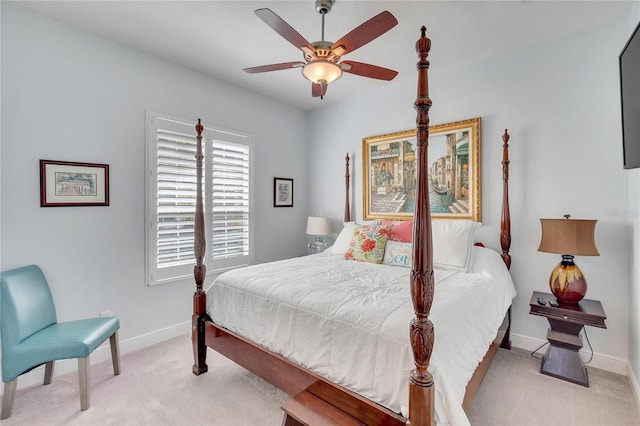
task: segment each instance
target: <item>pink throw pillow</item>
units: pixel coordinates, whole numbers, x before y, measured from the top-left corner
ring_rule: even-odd
[[[390,240],[408,243],[412,243],[413,231],[413,220],[408,220],[406,221],[402,221],[395,223],[392,229],[391,234],[389,238]]]

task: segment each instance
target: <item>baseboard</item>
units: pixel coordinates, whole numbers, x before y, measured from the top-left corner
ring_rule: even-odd
[[[628,377],[629,364],[627,360],[594,352],[592,360],[587,366],[623,375]],[[510,334],[512,346],[530,351],[533,351],[537,349],[542,345],[547,343],[547,340],[540,339],[514,333]],[[587,346],[586,351],[584,347],[580,352],[584,360],[588,360],[590,358],[591,354]]]
[[[121,355],[151,346],[176,337],[191,333],[191,321],[187,321],[169,327],[139,336],[124,340],[120,340],[119,345]],[[42,384],[44,376],[44,365],[33,370],[18,377],[18,388],[39,384]],[[108,338],[105,343],[99,347],[91,354],[90,359],[91,364],[93,364],[112,359]],[[77,371],[77,359],[67,359],[65,360],[56,361],[54,371],[54,377],[71,372]],[[122,365],[122,369],[126,370],[126,365]]]
[[[639,410],[640,410],[640,384],[638,381],[638,377],[629,363],[628,369],[627,376],[633,393],[635,398],[635,400]]]

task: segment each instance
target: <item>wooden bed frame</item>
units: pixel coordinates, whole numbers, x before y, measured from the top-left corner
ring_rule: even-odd
[[[414,106],[417,111],[417,181],[413,236],[413,264],[411,274],[411,291],[415,314],[410,326],[411,343],[415,367],[409,378],[409,409],[407,418],[365,398],[289,361],[285,358],[215,324],[206,313],[206,295],[203,288],[206,271],[203,261],[205,252],[204,219],[201,194],[199,190],[196,208],[194,253],[197,261],[194,270],[196,289],[193,299],[192,338],[194,358],[193,373],[197,375],[207,372],[206,355],[208,346],[292,396],[284,405],[283,426],[336,424],[345,425],[430,425],[435,423],[434,382],[428,369],[434,342],[434,328],[429,316],[434,294],[432,251],[431,219],[427,173],[428,165],[427,151],[429,130],[429,110],[431,103],[428,93],[428,57],[431,41],[426,36],[426,27],[421,27],[421,36],[416,43],[418,79],[418,94]],[[510,308],[503,326],[467,386],[463,406],[467,410],[499,346],[510,349],[509,336]],[[508,191],[508,173],[509,169],[508,148],[509,135],[506,130],[503,136],[503,198],[500,239],[503,259],[509,269],[511,262],[509,251],[511,242]],[[197,187],[201,186],[203,157],[201,145],[203,127],[198,119],[197,130]],[[344,222],[350,221],[349,198],[349,155],[346,159],[346,192]]]

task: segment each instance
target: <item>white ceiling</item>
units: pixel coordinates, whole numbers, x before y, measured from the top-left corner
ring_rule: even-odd
[[[243,68],[274,63],[302,60],[302,53],[272,30],[252,12],[259,8],[268,7],[311,42],[321,39],[321,17],[315,10],[314,0],[282,1],[237,1],[15,1],[20,5],[108,38],[306,110],[322,107],[370,89],[393,83],[347,74],[329,86],[325,100],[311,97],[311,84],[301,76],[300,69],[284,70],[252,75],[242,72]],[[374,41],[346,55],[342,58],[398,70],[400,77],[408,73],[415,74],[416,53],[413,47],[424,24],[432,41],[431,68],[451,67],[498,55],[628,15],[631,1],[548,1],[528,0],[496,1],[368,1],[337,0],[325,21],[325,39],[334,42],[357,26],[384,10],[390,11],[399,21],[398,25]]]

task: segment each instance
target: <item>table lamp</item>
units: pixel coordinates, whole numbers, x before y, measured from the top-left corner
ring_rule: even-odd
[[[314,217],[310,216],[307,221],[306,234],[311,235],[315,237],[313,242],[308,246],[313,250],[320,252],[324,250],[328,246],[324,237],[331,234],[331,229],[330,222],[329,218],[325,217]]]
[[[565,219],[540,219],[542,228],[542,238],[538,251],[561,254],[562,260],[552,272],[549,281],[551,291],[560,303],[576,304],[585,296],[587,289],[587,282],[581,270],[574,262],[574,256],[599,256],[594,239],[594,231],[597,220],[570,219],[570,215],[564,215]]]

